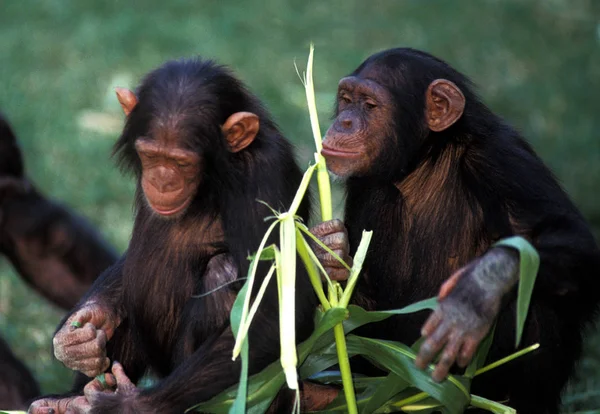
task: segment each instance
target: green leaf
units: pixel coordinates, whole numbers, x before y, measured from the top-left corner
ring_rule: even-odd
[[[366,257],[373,233],[372,231],[363,231],[361,239],[355,255],[353,265],[345,288],[342,296],[338,304],[343,307],[347,307],[356,284],[358,280],[358,277],[362,269],[363,263]]]
[[[411,384],[392,371],[379,385],[378,383],[376,390],[365,405],[361,410],[363,414],[375,412],[378,408],[382,407],[385,403],[401,391],[410,386]]]
[[[486,336],[479,345],[475,354],[472,360],[467,367],[464,374],[467,378],[472,378],[476,375],[476,371],[482,367],[485,363],[489,350],[493,342],[496,325],[495,323]]]
[[[262,250],[258,259],[258,260],[265,261],[271,261],[275,260],[275,251],[274,249],[275,245],[269,245]],[[250,255],[248,256],[248,260],[253,261],[257,258],[256,252],[255,254]]]
[[[519,345],[528,311],[531,297],[538,271],[540,261],[539,256],[535,248],[526,240],[520,236],[516,236],[501,240],[494,244],[494,248],[502,246],[515,249],[519,252],[520,262],[520,269],[517,308],[516,337],[515,348]]]
[[[430,395],[446,407],[450,413],[462,413],[471,398],[467,387],[458,379],[451,375],[444,381],[436,384],[431,378],[431,366],[426,370],[419,370],[414,363],[416,356],[410,347],[397,342],[378,340],[350,335],[346,338],[349,353],[361,355],[380,366],[384,366],[404,380]]]
[[[281,388],[285,383],[285,376],[281,367],[281,363],[278,359],[259,373],[250,377],[248,381],[248,394],[246,404],[246,412],[250,414],[258,414],[266,411]],[[301,364],[311,351],[317,339],[330,330],[338,323],[344,320],[347,316],[347,310],[342,308],[332,308],[324,313],[317,311],[323,315],[314,317],[319,321],[313,333],[308,339],[298,346],[298,359]],[[238,386],[233,386],[208,401],[201,403],[191,408],[195,411],[206,412],[218,414],[227,414],[235,399],[238,392]]]

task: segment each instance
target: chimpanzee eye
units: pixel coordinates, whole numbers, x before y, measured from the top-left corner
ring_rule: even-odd
[[[340,98],[340,101],[347,104],[351,104],[352,102],[351,98],[347,95],[340,95],[339,100]]]
[[[367,110],[371,110],[377,107],[377,104],[375,102],[368,100],[366,101],[365,101],[364,105]]]
[[[188,162],[182,161],[178,161],[177,164],[179,167],[184,168],[189,167],[191,164]]]

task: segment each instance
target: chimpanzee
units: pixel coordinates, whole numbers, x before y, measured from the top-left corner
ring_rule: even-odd
[[[69,367],[91,376],[106,372],[112,359],[114,376],[103,376],[117,380],[116,390],[102,391],[96,379],[88,384],[85,397],[38,400],[30,410],[35,413],[70,410],[97,413],[180,413],[195,404],[208,399],[238,381],[240,364],[231,360],[234,339],[229,323],[229,312],[249,266],[248,255],[256,250],[269,224],[263,219],[273,214],[259,200],[276,209],[288,209],[302,177],[289,144],[258,100],[225,68],[210,61],[191,59],[168,62],[146,76],[136,93],[118,88],[117,95],[127,117],[125,128],[115,147],[122,165],[135,173],[137,184],[133,235],[127,253],[97,280],[90,291],[68,317],[54,338],[55,355]],[[277,287],[271,283],[255,317],[250,334],[250,372],[256,372],[279,357]],[[297,275],[297,338],[301,340],[310,335],[316,300],[306,275]],[[147,370],[160,380],[150,388],[138,389],[133,386]],[[300,216],[308,220],[309,201],[300,208]],[[262,264],[257,275],[259,284],[267,271]]]
[[[15,136],[8,122],[0,114],[0,255],[5,255],[25,281],[45,297],[64,309],[73,307],[100,273],[116,261],[118,257],[94,229],[82,218],[43,196],[25,175],[22,155]],[[0,373],[0,408],[22,408],[27,401],[39,395],[39,386],[24,364],[14,356],[4,341],[0,337],[0,358],[2,369]]]
[[[541,263],[522,342],[523,347],[539,341],[541,347],[535,353],[484,374],[474,380],[472,393],[506,402],[520,413],[557,413],[560,406],[560,394],[580,354],[583,330],[598,308],[600,253],[586,222],[550,172],[523,138],[477,98],[470,81],[443,61],[421,51],[401,47],[372,55],[339,84],[334,124],[328,129],[322,152],[332,173],[344,179],[347,193],[345,219],[348,237],[341,221],[330,221],[313,230],[346,257],[348,245],[355,250],[363,229],[373,230],[373,238],[356,294],[360,304],[374,310],[398,308],[439,293],[439,306],[424,323],[426,314],[396,317],[370,327],[362,334],[411,344],[422,334],[425,338],[416,362],[423,369],[442,350],[432,378],[441,382],[452,366],[466,367],[476,348],[498,315],[494,344],[488,358],[491,362],[514,351],[516,293],[513,287],[518,279],[518,252],[509,248],[491,246],[499,239],[518,234],[531,242],[540,254]],[[343,280],[341,269],[329,256],[321,254],[330,271]]]
[[[116,262],[117,256],[115,252],[86,220],[43,196],[25,175],[22,157],[16,138],[7,121],[0,115],[0,254],[5,255],[25,281],[45,297],[62,308],[69,309],[75,305],[100,273]]]
[[[25,402],[38,396],[40,392],[38,383],[24,364],[19,360],[14,355],[6,342],[0,336],[0,365],[2,369],[0,381],[0,407],[3,409],[19,409],[23,408]]]

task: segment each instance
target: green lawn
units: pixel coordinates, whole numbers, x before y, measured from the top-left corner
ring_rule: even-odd
[[[311,40],[316,44],[315,79],[323,130],[326,129],[338,80],[374,51],[395,46],[409,46],[424,49],[438,55],[472,77],[488,104],[520,129],[549,164],[600,235],[600,142],[597,92],[600,88],[600,3],[593,0],[424,1],[390,0],[274,1],[116,1],[3,0],[0,4],[0,108],[12,121],[22,141],[30,174],[42,190],[88,216],[120,250],[125,248],[131,230],[133,182],[120,174],[108,156],[123,120],[113,92],[113,86],[134,86],[141,75],[170,58],[200,54],[231,66],[267,104],[285,132],[297,144],[303,165],[310,160],[311,135],[302,87],[293,67],[294,59],[303,67]],[[46,392],[66,390],[71,375],[51,358],[50,337],[62,314],[26,288],[4,262],[0,262],[0,331],[35,372]],[[587,343],[586,356],[565,399],[567,412],[600,407],[600,335],[593,333]]]

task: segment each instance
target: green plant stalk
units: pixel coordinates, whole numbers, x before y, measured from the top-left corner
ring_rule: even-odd
[[[320,154],[322,149],[322,137],[319,124],[314,90],[313,75],[314,44],[311,43],[305,79],[305,88],[308,106],[311,125],[316,148],[315,160],[317,164],[317,179],[319,190],[320,205],[322,221],[327,221],[332,219],[332,203],[330,182],[324,157]]]
[[[296,247],[299,255],[304,264],[310,279],[311,283],[324,310],[329,310],[331,306],[325,295],[322,282],[318,272],[310,256],[306,245],[306,241],[303,237],[300,231],[296,227]]]
[[[321,213],[322,221],[328,221],[333,218],[332,209],[331,187],[324,157],[321,155],[322,145],[322,138],[319,125],[314,91],[313,72],[314,44],[311,44],[304,82],[310,118],[316,149],[315,160],[317,164],[317,179],[319,190]],[[349,414],[357,414],[358,410],[357,405],[344,332],[342,323],[334,326],[334,334],[341,376]],[[329,290],[329,301],[332,306],[338,306],[338,296],[339,284],[335,281]]]
[[[514,353],[506,357],[492,363],[484,367],[483,367],[476,371],[474,376],[480,375],[484,373],[510,361],[523,355],[533,351],[539,348],[541,344],[537,343]]]

